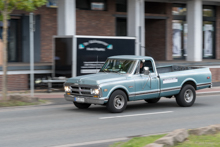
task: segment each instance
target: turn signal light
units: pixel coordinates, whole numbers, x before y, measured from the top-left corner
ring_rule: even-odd
[[[210,79],[210,77],[207,77],[207,79]]]

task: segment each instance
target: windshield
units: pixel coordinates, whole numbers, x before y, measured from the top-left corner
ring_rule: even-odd
[[[100,72],[109,72],[118,73],[129,74],[131,73],[136,61],[134,60],[130,60],[114,59],[108,59],[100,70]]]

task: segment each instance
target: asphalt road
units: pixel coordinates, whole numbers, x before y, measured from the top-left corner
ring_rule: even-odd
[[[80,145],[79,143],[85,143],[82,147],[89,146],[104,147],[112,143],[103,143],[87,144],[87,142],[102,141],[102,140],[117,141],[113,139],[124,139],[124,137],[142,135],[154,134],[167,132],[182,128],[188,128],[186,129],[194,128],[216,124],[220,124],[220,96],[204,96],[202,97],[198,97],[193,107],[185,108],[177,106],[177,105],[174,99],[162,99],[158,104],[149,104],[144,101],[130,102],[127,108],[123,113],[117,114],[109,113],[104,106],[92,106],[86,110],[80,110],[75,108],[73,104],[62,99],[56,99],[56,105],[40,106],[16,108],[0,108],[0,147],[41,147],[65,145],[69,146]]]

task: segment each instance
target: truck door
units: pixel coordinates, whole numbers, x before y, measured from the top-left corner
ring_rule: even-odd
[[[159,96],[159,91],[160,93],[159,86],[159,78],[157,77],[156,68],[153,68],[152,61],[150,60],[146,60],[145,62],[139,61],[139,63],[137,67],[137,69],[134,75],[135,85],[135,91],[136,89],[135,96],[135,100],[148,99],[154,98],[158,98]],[[149,75],[144,75],[143,72],[143,68],[145,67],[149,67],[150,73]]]

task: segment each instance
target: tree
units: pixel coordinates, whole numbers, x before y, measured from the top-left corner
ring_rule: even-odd
[[[15,9],[20,10],[28,11],[29,12],[33,11],[37,9],[37,7],[40,7],[46,4],[47,0],[0,0],[0,6],[1,20],[3,20],[3,31],[2,35],[3,41],[3,68],[2,87],[2,96],[5,101],[7,98],[7,60],[8,62],[7,55],[7,49],[8,39],[7,41],[8,35],[8,20],[10,19],[10,15]]]

